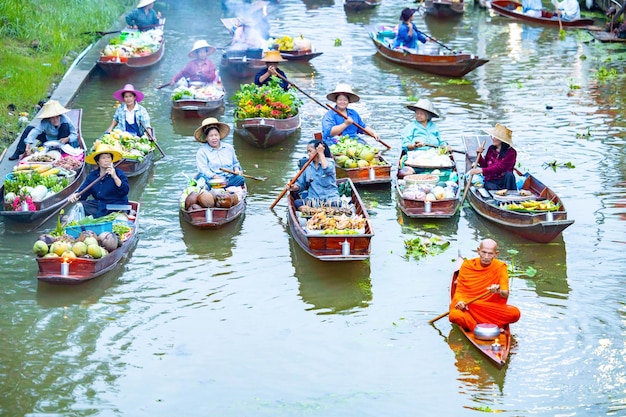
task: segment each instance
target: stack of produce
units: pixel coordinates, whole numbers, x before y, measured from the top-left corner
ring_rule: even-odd
[[[509,210],[523,212],[531,212],[554,211],[559,211],[560,205],[555,203],[550,200],[527,200],[517,203],[504,204],[500,207]]]
[[[341,234],[361,234],[365,232],[366,219],[361,215],[351,215],[349,216],[343,213],[338,216],[336,215],[328,215],[325,210],[320,210],[313,215],[306,223],[306,227],[307,231],[321,231],[322,234]]]
[[[237,106],[235,110],[235,118],[239,120],[254,118],[263,118],[286,119],[297,115],[302,102],[290,91],[284,91],[278,82],[280,80],[273,76],[269,85],[258,86],[254,84],[242,84],[240,90],[236,92],[233,99]]]
[[[456,198],[456,195],[458,188],[457,182],[453,181],[440,182],[435,185],[428,183],[407,185],[401,180],[398,181],[399,188],[403,198],[408,200],[429,201],[433,201]]]
[[[331,145],[330,149],[336,163],[340,167],[348,169],[359,168],[363,168],[373,166],[385,166],[389,164],[380,157],[378,148],[365,144],[360,143],[355,139],[353,139],[348,136],[344,136],[339,139],[338,143]]]
[[[147,135],[140,137],[133,135],[132,133],[116,129],[111,132],[102,136],[102,137],[94,142],[91,151],[95,151],[101,143],[108,145],[113,149],[119,151],[124,159],[135,159],[141,161],[151,152],[153,151],[153,146]]]
[[[408,156],[403,164],[418,167],[437,167],[444,168],[453,166],[453,162],[450,158],[445,148],[434,148],[426,150],[417,150],[409,152]]]
[[[224,89],[220,83],[218,84],[207,84],[200,86],[191,85],[183,87],[183,86],[175,88],[170,99],[174,101],[185,99],[193,99],[213,101],[223,98],[225,94]]]
[[[203,210],[207,208],[229,208],[236,205],[245,198],[245,192],[243,188],[232,186],[225,189],[219,188],[208,189],[202,184],[198,185],[195,180],[190,180],[190,184],[181,194],[179,201],[180,207],[188,211]]]
[[[272,43],[271,38],[268,44],[273,45],[274,49],[281,51],[312,51],[312,46],[310,40],[304,38],[302,34],[299,37],[293,38],[289,36],[283,36],[279,38],[274,39]]]
[[[163,28],[156,28],[142,32],[122,32],[119,37],[111,39],[109,43],[104,49],[101,57],[122,58],[136,57],[149,55],[154,53],[160,48],[163,38]]]

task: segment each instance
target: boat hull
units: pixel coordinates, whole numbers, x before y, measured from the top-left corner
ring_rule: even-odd
[[[91,259],[81,258],[71,259],[69,267],[69,274],[64,276],[61,272],[61,266],[63,259],[59,257],[54,257],[50,258],[40,257],[36,259],[39,270],[37,277],[39,281],[55,284],[64,284],[68,285],[78,284],[93,279],[102,275],[118,266],[121,262],[130,256],[137,243],[138,235],[137,236],[140,204],[137,202],[130,202],[132,209],[136,211],[136,215],[132,227],[132,233],[122,246],[111,252],[102,258],[98,259]]]
[[[250,144],[260,148],[267,148],[282,142],[299,129],[301,125],[300,115],[285,119],[259,118],[253,118],[237,120],[235,124],[235,133],[241,137]]]
[[[579,19],[572,21],[559,20],[550,18],[554,15],[552,12],[542,11],[542,17],[532,17],[516,11],[518,7],[522,7],[522,4],[514,1],[506,0],[496,0],[491,2],[491,7],[497,14],[525,22],[538,24],[547,26],[569,28],[583,28],[594,25],[593,19]]]
[[[125,62],[103,61],[102,58],[97,61],[97,66],[109,76],[117,78],[126,77],[137,72],[144,70],[158,63],[162,59],[165,49],[164,40],[157,51],[149,55],[137,57],[129,57],[127,61]]]
[[[426,0],[424,4],[425,12],[425,16],[434,18],[443,19],[458,18],[462,16],[464,12],[464,4],[462,1],[440,0]]]
[[[345,12],[359,12],[365,10],[370,10],[380,5],[380,0],[344,0],[343,5]]]
[[[186,117],[203,117],[211,113],[222,109],[223,107],[224,98],[223,97],[217,100],[186,99],[177,100],[172,103],[172,109],[183,114]]]
[[[336,175],[337,179],[348,178],[356,185],[366,185],[389,184],[391,183],[391,165],[381,156],[377,156],[378,160],[387,164],[360,168],[345,168],[335,164],[336,168]]]
[[[294,50],[292,51],[280,51],[281,57],[289,61],[308,61],[323,54],[323,52],[307,51],[298,51]]]
[[[153,162],[154,155],[154,151],[152,151],[146,155],[142,161],[137,160],[133,159],[122,159],[117,167],[125,173],[128,178],[136,177],[142,174],[149,169]]]
[[[244,196],[235,206],[228,208],[220,208],[216,207],[210,208],[206,208],[195,210],[186,210],[183,208],[180,209],[180,214],[185,222],[198,229],[217,229],[236,220],[238,218],[244,213],[246,205],[246,197]],[[211,221],[207,221],[207,215],[210,220]],[[210,211],[209,215],[206,214]]]
[[[221,73],[225,73],[235,78],[242,79],[247,79],[255,76],[257,72],[266,67],[265,63],[259,59],[242,59],[245,57],[231,57],[223,56],[220,63]]]

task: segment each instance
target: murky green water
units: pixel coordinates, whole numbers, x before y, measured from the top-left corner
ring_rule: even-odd
[[[142,202],[141,237],[130,261],[97,280],[72,288],[38,284],[31,247],[39,232],[17,234],[0,227],[1,279],[0,416],[351,416],[475,415],[477,411],[502,411],[502,415],[622,415],[626,407],[624,265],[625,178],[624,78],[602,81],[594,74],[599,67],[622,67],[625,48],[591,42],[585,32],[570,32],[560,41],[555,30],[517,24],[466,4],[466,15],[457,24],[440,24],[416,18],[418,25],[450,47],[487,57],[491,61],[464,78],[471,84],[450,84],[448,80],[398,67],[376,55],[365,26],[381,23],[394,24],[404,4],[386,0],[378,10],[356,16],[345,15],[340,1],[286,0],[269,8],[273,33],[305,34],[324,54],[308,63],[282,65],[290,79],[321,101],[340,82],[350,82],[362,100],[355,107],[394,149],[384,153],[391,162],[399,157],[399,131],[413,116],[403,105],[421,96],[431,99],[441,116],[437,122],[444,138],[461,150],[461,134],[475,134],[499,121],[513,130],[521,167],[535,174],[561,195],[575,224],[551,245],[525,242],[483,221],[467,206],[456,219],[439,222],[412,221],[402,216],[389,187],[360,192],[369,208],[375,231],[370,262],[326,265],[309,257],[289,237],[284,200],[271,212],[269,206],[296,171],[306,143],[319,128],[323,109],[303,95],[303,127],[293,140],[277,148],[258,150],[237,139],[233,143],[248,174],[269,177],[267,182],[248,181],[250,193],[244,218],[216,232],[198,232],[180,223],[176,202],[186,174],[194,173],[197,144],[191,136],[200,121],[172,116],[168,90],[155,90],[186,62],[192,42],[203,37],[216,46],[229,42],[219,1],[172,1],[167,14],[165,58],[155,68],[127,80],[146,93],[145,103],[167,157],[157,161],[151,171],[132,183],[132,197]],[[515,342],[509,365],[500,371],[485,362],[444,319],[433,328],[426,322],[447,309],[451,261],[459,250],[467,257],[485,236],[499,240],[503,258],[524,270],[530,265],[538,271],[536,277],[513,277],[511,302],[522,310],[522,319],[512,327]],[[114,112],[111,94],[126,82],[95,75],[73,104],[84,109],[83,132],[89,144],[106,129]],[[406,259],[403,241],[424,230],[440,234],[453,241],[449,251],[422,260]],[[544,169],[543,164],[571,162],[577,168]],[[229,98],[239,84],[223,75]],[[221,120],[231,124],[233,107],[229,100]],[[511,260],[510,248],[520,252]]]

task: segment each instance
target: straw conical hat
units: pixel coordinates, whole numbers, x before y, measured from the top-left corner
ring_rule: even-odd
[[[138,3],[137,8],[141,8],[146,6],[155,2],[155,0],[140,0],[139,5]]]
[[[230,131],[230,128],[227,124],[220,122],[215,118],[207,118],[202,121],[201,126],[196,129],[194,133],[194,137],[198,142],[205,143],[207,142],[206,135],[206,131],[208,127],[214,126],[217,128],[220,135],[220,139],[227,137]]]
[[[414,104],[405,106],[410,110],[415,111],[419,109],[423,110],[430,114],[431,114],[432,117],[439,117],[439,115],[435,112],[432,104],[429,100],[425,99],[420,99]]]
[[[274,50],[270,50],[265,53],[262,59],[263,62],[283,62],[288,61],[282,57],[279,51]]]
[[[196,58],[196,52],[201,49],[203,48],[207,48],[208,50],[207,56],[212,54],[216,51],[215,47],[210,46],[206,40],[199,40],[194,43],[192,50],[189,52],[188,56],[192,58]]]
[[[334,91],[326,96],[328,100],[333,101],[331,102],[336,102],[338,95],[345,95],[348,97],[349,103],[354,103],[359,101],[360,97],[352,91],[352,87],[348,84],[343,84],[339,83],[336,87]]]
[[[97,147],[95,151],[85,157],[85,161],[89,164],[93,165],[97,164],[96,157],[104,153],[108,153],[112,155],[112,162],[116,162],[122,159],[122,154],[118,151],[110,147],[110,145],[100,143]]]
[[[497,123],[493,129],[483,129],[483,131],[505,143],[506,143],[512,147],[514,146],[512,138],[512,131],[503,125]]]
[[[45,103],[39,113],[36,117],[40,119],[44,119],[53,117],[61,115],[66,113],[70,111],[61,105],[59,101],[55,100],[50,100]]]

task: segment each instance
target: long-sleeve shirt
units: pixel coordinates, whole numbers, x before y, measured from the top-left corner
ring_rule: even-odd
[[[232,145],[221,142],[219,148],[214,148],[207,144],[203,144],[198,150],[196,156],[196,163],[199,172],[209,178],[212,178],[217,175],[227,179],[228,179],[234,175],[221,170],[222,167],[232,171],[242,171],[242,168],[237,158],[234,147]]]
[[[138,10],[138,8],[127,14],[126,19],[126,23],[130,26],[137,26],[138,29],[141,30],[150,26],[154,26],[160,24],[159,19],[154,9],[149,9],[148,13],[146,14],[143,8]]]
[[[501,158],[495,146],[491,145],[488,149],[486,154],[484,157],[481,155],[478,162],[483,172],[482,171],[485,181],[497,180],[502,178],[506,172],[513,172],[516,161],[517,154],[515,149],[511,147],[506,151],[504,156]]]
[[[78,193],[95,181],[98,181],[91,188],[81,195],[81,200],[86,200],[90,195],[98,204],[98,213],[93,217],[102,217],[110,212],[105,208],[109,204],[128,204],[129,183],[127,178],[123,171],[118,168],[114,168],[122,184],[118,187],[115,183],[114,179],[109,175],[107,175],[99,181],[100,174],[100,170],[98,166],[88,174],[85,180],[78,190]]]
[[[561,19],[563,20],[570,21],[580,19],[580,6],[577,0],[565,0],[561,2],[556,2],[556,8],[562,12]]]
[[[132,115],[127,115],[128,111],[127,107],[124,103],[118,107],[115,112],[113,118],[118,124],[118,128],[123,131],[126,131],[127,117],[134,118],[134,124],[135,122],[138,126],[139,131],[137,136],[143,136],[144,132],[142,125],[146,128],[151,128],[150,119],[147,111],[144,107],[137,103],[136,103],[132,111]]]
[[[401,135],[402,139],[402,149],[406,152],[408,152],[408,145],[412,144],[418,141],[427,144],[439,147],[448,145],[446,142],[441,140],[438,127],[433,121],[428,121],[426,126],[414,120],[403,128]],[[423,150],[429,149],[429,147],[416,148],[416,149]]]
[[[541,0],[523,0],[522,3],[522,12],[525,13],[529,11],[541,11],[543,7]]]
[[[321,163],[312,162],[298,179],[296,183],[299,187],[301,191],[308,190],[307,200],[320,201],[326,202],[340,199],[336,181],[335,165],[333,160],[327,159],[328,164],[326,168],[322,168]]]
[[[185,67],[175,75],[171,80],[174,83],[184,76],[189,81],[198,81],[208,83],[213,82],[216,78],[216,69],[214,63],[208,59],[202,60],[196,59],[187,63]]]
[[[415,49],[417,45],[418,40],[424,44],[427,40],[426,36],[422,32],[418,30],[415,24],[411,22],[413,28],[413,32],[411,36],[409,36],[409,27],[406,22],[402,22],[399,27],[398,31],[393,47],[395,49],[401,46],[411,49]]]
[[[64,123],[68,124],[70,133],[69,136],[69,142],[73,147],[79,147],[77,130],[70,119],[63,113],[60,117],[60,121],[58,126],[54,126],[49,119],[42,119],[39,125],[35,126],[29,133],[24,142],[33,145],[37,143],[37,137],[43,132],[46,136],[47,140],[52,141],[59,140],[59,127]]]
[[[258,86],[269,85],[272,75],[271,75],[262,82],[260,81],[260,77],[264,75],[268,70],[266,68],[259,71],[255,76],[254,83]],[[289,88],[289,83],[283,79],[279,79],[279,84],[286,92]],[[284,72],[280,68],[276,68],[276,72],[282,76],[287,78]]]
[[[367,126],[355,110],[348,108],[347,113],[348,117],[352,119],[354,123],[350,125],[339,134],[332,137],[330,133],[333,127],[342,124],[345,119],[333,110],[329,110],[323,117],[322,122],[322,136],[324,141],[328,143],[330,142],[335,143],[337,142],[337,137],[346,136],[365,142],[357,135],[366,133],[361,129],[358,128],[354,125],[357,124],[364,128],[367,128]]]

